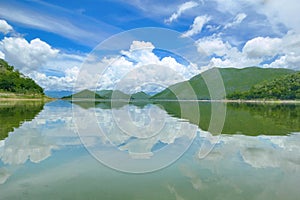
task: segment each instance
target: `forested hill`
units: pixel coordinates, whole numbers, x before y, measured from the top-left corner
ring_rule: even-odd
[[[228,96],[229,99],[272,99],[291,100],[300,99],[300,72],[297,72],[297,73],[286,75],[275,79],[271,81],[266,81],[260,84],[254,85],[250,90],[242,92],[236,92]]]
[[[5,92],[21,94],[40,95],[40,96],[45,94],[44,93],[43,89],[30,78],[25,76],[17,70],[14,69],[14,67],[9,65],[5,60],[1,59],[0,60],[0,93],[5,93]]]

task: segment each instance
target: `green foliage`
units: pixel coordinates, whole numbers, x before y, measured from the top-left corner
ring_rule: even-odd
[[[291,74],[281,77],[275,79],[271,81],[266,81],[262,83],[254,85],[250,90],[243,92],[236,92],[228,96],[227,98],[232,99],[272,99],[291,100],[300,99],[300,72],[296,72],[298,73]]]
[[[126,94],[119,90],[99,90],[101,91],[97,91],[97,95],[98,93],[102,98],[107,99],[113,99],[111,98],[118,99],[129,99],[130,97],[130,95]]]
[[[138,92],[136,93],[131,95],[131,99],[134,100],[145,100],[150,98],[150,96],[144,92],[140,91],[142,92]]]
[[[10,92],[24,94],[31,94],[44,95],[44,93],[43,88],[42,88],[34,82],[31,78],[27,77],[26,77],[17,70],[16,69],[15,71],[13,66],[8,65],[8,63],[2,59],[0,59],[0,92]]]
[[[206,87],[205,77],[214,77],[213,70],[218,69],[223,80],[226,92],[226,94],[230,95],[239,92],[243,92],[249,90],[253,86],[257,84],[261,83],[265,81],[272,80],[281,76],[293,73],[296,71],[285,69],[267,69],[256,67],[250,67],[241,69],[231,68],[217,68],[206,71],[201,74],[197,75],[190,79],[190,80],[175,84],[169,87],[161,92],[157,94],[152,97],[154,99],[175,99],[179,97],[181,99],[195,99],[195,94],[198,99],[211,99],[207,86]],[[222,99],[226,97],[218,97]]]

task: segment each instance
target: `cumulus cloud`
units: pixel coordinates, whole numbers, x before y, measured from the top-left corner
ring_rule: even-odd
[[[13,31],[12,25],[11,27],[5,20],[1,20],[0,18],[0,32],[4,33],[2,34],[7,34],[12,31]]]
[[[269,56],[275,56],[278,52],[279,48],[281,47],[282,41],[280,38],[260,37],[257,37],[248,41],[244,46],[242,51],[246,53],[248,57],[253,58],[259,58]]]
[[[80,66],[84,60],[86,56],[85,54],[70,54],[61,52],[50,45],[44,41],[38,38],[28,41],[24,38],[18,37],[5,37],[0,43],[0,58],[4,58],[12,65],[17,69],[27,76],[31,77],[34,80],[46,90],[54,90],[58,91],[63,90],[72,90],[78,74]]]
[[[186,11],[199,5],[197,2],[193,1],[189,1],[184,3],[179,6],[178,7],[177,11],[171,15],[168,19],[165,20],[165,23],[171,23],[178,18]]]
[[[231,28],[229,27],[235,26],[241,23],[247,16],[245,13],[240,13],[238,14],[237,14],[233,21],[234,22],[229,23],[224,26],[224,29]]]
[[[152,50],[155,48],[153,44],[151,42],[139,41],[133,41],[131,45],[130,44],[130,48],[129,51],[131,52],[135,50],[143,49],[147,49]]]
[[[198,47],[198,51],[200,52],[205,51],[209,57],[212,57],[209,62],[208,65],[203,67],[204,69],[208,69],[214,67],[232,67],[239,68],[251,66],[256,65],[261,62],[261,59],[255,58],[251,58],[247,57],[245,53],[241,52],[238,48],[233,46],[227,41],[226,42],[222,40],[219,36],[211,36],[199,39],[196,43]]]
[[[53,48],[48,44],[38,38],[34,39],[29,42],[26,39],[17,37],[5,37],[0,43],[0,48],[4,54],[6,59],[9,63],[13,65],[22,72],[27,72],[31,70],[35,70],[40,67],[41,67],[50,59],[55,57],[59,52],[59,50]]]
[[[119,57],[105,58],[97,65],[106,66],[105,72],[101,75],[100,82],[98,84],[99,89],[113,89],[118,83],[120,87],[120,81],[123,81],[120,89],[128,93],[133,93],[143,89],[147,92],[152,92],[153,87],[145,86],[146,83],[154,83],[161,84],[161,86],[166,87],[177,82],[186,80],[199,73],[198,69],[191,64],[186,66],[178,62],[175,58],[168,56],[161,58],[156,55],[153,51],[155,47],[152,43],[143,41],[133,41],[129,50],[123,50],[119,53],[124,56]],[[88,73],[83,75],[88,77]],[[158,87],[157,89],[162,89]]]
[[[47,90],[59,91],[68,90],[72,90],[75,83],[77,79],[77,76],[79,72],[79,68],[75,66],[71,68],[67,68],[64,72],[64,76],[60,77],[52,75],[47,75],[43,73],[35,71],[29,74],[30,77],[36,81],[39,85]]]
[[[197,16],[194,20],[193,24],[191,25],[190,29],[182,34],[182,37],[190,37],[197,34],[201,33],[203,27],[209,20],[210,22],[211,17],[207,16],[208,15],[204,15],[202,16]]]
[[[132,41],[129,49],[119,51],[120,55],[116,55],[105,57],[99,60],[95,54],[83,55],[77,55],[58,53],[55,59],[50,59],[46,65],[47,70],[58,70],[63,75],[59,76],[48,74],[42,71],[33,71],[27,74],[45,89],[48,90],[72,90],[79,91],[87,88],[92,89],[116,89],[115,87],[127,93],[134,93],[142,90],[148,92],[157,92],[168,86],[177,82],[184,81],[201,72],[192,64],[184,65],[180,63],[172,56],[159,57],[152,51],[156,48],[151,42],[143,41]]]
[[[300,69],[300,51],[298,45],[300,42],[300,35],[294,32],[289,32],[281,38],[261,37],[256,37],[251,39],[246,42],[244,46],[243,45],[240,51],[237,47],[231,45],[228,41],[223,41],[219,35],[215,35],[199,39],[196,43],[198,47],[198,52],[206,52],[209,57],[211,57],[210,61],[207,66],[204,66],[204,70],[213,67],[234,67],[239,68],[252,66],[256,66],[277,68],[281,68]]]
[[[221,38],[220,37],[216,37],[212,36],[214,37],[207,37],[199,39],[196,43],[197,43],[199,52],[203,51],[209,55],[213,55],[214,54],[218,56],[222,56],[226,55],[231,51],[232,47],[228,42],[223,42]]]

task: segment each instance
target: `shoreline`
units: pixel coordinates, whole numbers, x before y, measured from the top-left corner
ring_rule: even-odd
[[[56,100],[57,99],[47,98],[0,98],[0,102],[11,101],[41,101],[48,102]]]
[[[180,100],[168,99],[150,99],[132,100],[128,101],[128,99],[95,99],[81,98],[83,99],[78,98],[76,99],[62,99],[60,100],[75,102],[109,102],[113,101],[114,102],[147,102],[151,103],[160,102],[207,102],[211,103],[215,102],[224,103],[253,103],[272,104],[300,104],[300,100],[230,100],[226,99],[218,100],[192,100],[184,99]]]

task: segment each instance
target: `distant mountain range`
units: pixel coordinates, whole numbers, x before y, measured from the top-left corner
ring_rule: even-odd
[[[256,88],[256,93],[260,92],[265,93],[269,92],[273,87],[277,89],[277,85],[281,82],[280,87],[285,89],[285,83],[291,83],[287,90],[294,92],[294,95],[289,94],[291,99],[299,99],[299,95],[296,95],[297,90],[299,94],[299,72],[290,69],[272,68],[249,67],[241,69],[233,68],[213,68],[191,78],[190,80],[174,84],[162,91],[152,96],[149,95],[142,91],[131,95],[119,91],[103,90],[95,92],[87,90],[68,96],[64,97],[64,99],[75,98],[83,99],[81,98],[111,99],[113,94],[113,99],[121,99],[142,100],[140,99],[155,101],[164,100],[189,99],[195,99],[195,97],[200,100],[207,100],[211,99],[205,80],[205,77],[211,77],[214,81],[214,74],[217,70],[221,76],[224,86],[226,92],[226,96],[218,96],[217,99],[234,98],[235,100],[238,94],[245,94],[250,91],[254,92],[253,88]],[[273,98],[270,96],[261,96],[261,98]],[[283,96],[277,95],[277,99],[283,98]],[[243,95],[239,95],[240,98],[245,97]],[[282,89],[278,92],[284,92]]]
[[[95,91],[87,90],[88,89],[81,91],[72,95],[66,96],[61,99],[72,99],[70,98],[79,99],[94,99],[94,98],[99,100],[100,99],[104,100],[115,99],[125,99],[136,100],[149,99],[151,96],[143,92],[138,92],[134,94],[131,95],[123,93],[122,91],[116,90],[102,90],[94,92]]]

